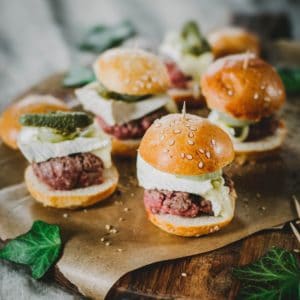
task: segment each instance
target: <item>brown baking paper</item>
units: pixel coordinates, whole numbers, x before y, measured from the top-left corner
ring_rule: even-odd
[[[130,271],[155,262],[183,257],[213,250],[224,246],[241,239],[255,232],[286,222],[296,218],[292,201],[292,195],[299,193],[299,177],[300,157],[299,132],[300,124],[298,116],[300,112],[296,100],[286,105],[284,114],[289,130],[289,134],[281,152],[278,156],[270,160],[241,167],[233,166],[229,168],[228,172],[234,180],[238,196],[235,216],[231,224],[219,232],[199,238],[184,238],[170,235],[158,229],[147,220],[143,205],[143,190],[137,187],[135,176],[135,160],[117,160],[116,164],[121,176],[118,191],[109,199],[97,205],[85,210],[70,211],[53,209],[44,207],[37,203],[29,196],[25,186],[22,182],[24,168],[26,164],[20,153],[8,149],[1,143],[0,148],[0,211],[0,239],[7,240],[25,232],[31,227],[33,221],[38,219],[57,224],[61,226],[64,243],[64,248],[62,256],[58,262],[58,268],[69,281],[76,285],[82,294],[99,299],[103,298],[112,286],[121,276]],[[112,225],[118,232],[108,234],[107,225]],[[101,240],[102,236],[111,244],[107,246]],[[46,86],[37,91],[51,92]],[[62,94],[70,98],[70,94]]]

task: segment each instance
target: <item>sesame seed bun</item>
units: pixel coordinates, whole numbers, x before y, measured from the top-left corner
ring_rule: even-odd
[[[29,165],[25,171],[25,182],[28,189],[33,198],[44,205],[57,208],[67,208],[71,209],[90,206],[107,198],[114,192],[117,187],[118,180],[119,176],[117,170],[114,166],[108,169],[104,169],[104,181],[102,184],[90,186],[85,188],[81,188],[68,191],[60,191],[51,189],[45,184],[38,179],[34,173],[32,167]]]
[[[281,107],[285,101],[286,96],[283,84],[278,74],[272,66],[264,61],[250,54],[239,54],[225,57],[217,60],[209,66],[201,80],[202,93],[205,96],[208,107],[215,110],[226,113],[238,119],[255,121],[259,121],[260,119],[271,115]]]
[[[115,49],[108,50],[98,57],[94,65],[94,70],[97,78],[107,89],[121,94],[136,95],[158,94],[166,92],[169,85],[169,78],[166,68],[157,56],[140,49],[115,48]]]
[[[260,42],[257,36],[249,32],[242,28],[234,27],[226,27],[215,31],[209,34],[207,38],[212,49],[213,53],[216,58],[222,57],[228,55],[242,53],[248,51],[255,54],[259,56],[261,47]]]
[[[170,114],[155,121],[147,131],[142,139],[139,149],[139,153],[145,161],[155,168],[161,171],[173,174],[186,175],[201,175],[207,173],[214,172],[221,169],[232,161],[234,157],[233,145],[227,134],[221,129],[207,120],[198,116],[189,114]]]
[[[147,214],[150,221],[155,225],[161,229],[169,233],[180,236],[189,237],[197,237],[218,231],[222,228],[229,224],[233,218],[234,214],[236,197],[236,193],[234,189],[232,189],[229,196],[231,204],[231,208],[227,211],[221,216],[217,217],[211,216],[201,216],[193,218],[176,216],[168,214],[154,214],[149,210],[147,210]]]
[[[45,113],[53,111],[65,111],[69,110],[67,106],[61,101],[49,95],[30,95],[15,103],[9,106],[2,114],[0,121],[0,136],[4,143],[10,147],[14,149],[18,149],[17,142],[17,137],[21,128],[19,121],[20,116],[27,113]]]

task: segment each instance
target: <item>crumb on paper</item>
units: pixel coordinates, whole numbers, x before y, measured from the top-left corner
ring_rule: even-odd
[[[122,252],[124,250],[120,248],[117,249],[118,252]]]
[[[107,241],[105,244],[105,246],[110,246],[111,244],[111,242]]]
[[[116,234],[118,231],[116,228],[113,228],[108,231],[111,233]]]
[[[124,210],[124,212],[128,212],[130,209],[127,207],[125,207]]]
[[[106,230],[108,230],[112,229],[112,226],[108,224],[106,224],[105,227]]]
[[[101,242],[105,242],[106,238],[105,240],[105,237],[103,237],[99,240],[101,240]]]
[[[119,219],[120,222],[125,221],[125,219],[121,217]]]

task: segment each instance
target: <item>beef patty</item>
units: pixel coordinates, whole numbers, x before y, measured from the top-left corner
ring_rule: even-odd
[[[144,195],[144,203],[148,211],[149,210],[155,214],[161,213],[175,215],[185,217],[195,217],[203,215],[214,215],[211,202],[198,195],[193,194],[185,192],[175,191],[159,190],[155,189],[153,190],[145,190]],[[233,189],[233,181],[224,174],[225,185],[229,187],[230,191],[234,190]]]
[[[250,125],[249,129],[249,133],[247,138],[244,142],[257,141],[266,137],[269,136],[273,135],[279,126],[280,121],[274,116],[270,116],[272,117],[264,118],[258,122]]]
[[[45,162],[35,163],[32,164],[33,170],[37,177],[51,188],[55,190],[69,190],[86,187],[97,184],[101,184],[103,181],[103,175],[104,165],[101,159],[90,152],[86,153],[73,154],[68,156],[52,158]]]
[[[185,89],[188,87],[187,84],[191,79],[191,77],[190,76],[186,76],[179,68],[175,62],[167,61],[165,64],[166,67],[168,72],[171,84],[172,87],[175,88]]]
[[[122,124],[118,125],[118,124],[112,126],[107,124],[104,119],[98,116],[96,118],[101,128],[107,133],[113,136],[118,139],[122,140],[131,139],[138,139],[142,137],[146,131],[152,124],[156,119],[161,117],[168,112],[163,108],[160,109],[155,111],[139,119],[135,120]]]

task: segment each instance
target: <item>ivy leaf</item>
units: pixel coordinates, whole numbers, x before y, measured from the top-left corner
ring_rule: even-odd
[[[300,91],[300,69],[298,68],[278,68],[277,70],[282,80],[286,90],[289,93],[299,93]]]
[[[295,256],[290,252],[279,248],[273,247],[262,257],[257,261],[251,264],[245,266],[234,268],[233,275],[241,281],[241,289],[237,299],[257,300],[261,299],[265,300],[282,299],[280,300],[300,299],[300,266]]]
[[[87,32],[79,46],[83,50],[99,53],[104,51],[110,48],[115,47],[119,45],[127,39],[135,34],[136,32],[131,22],[127,21],[122,22],[113,26],[98,25],[93,27]]]
[[[61,245],[60,230],[57,225],[48,224],[42,221],[35,221],[31,229],[26,233],[17,237],[6,244],[0,251],[0,258],[13,262],[23,264],[29,266],[31,270],[33,278],[37,279],[41,278],[54,263],[57,259],[60,253]]]
[[[96,80],[95,76],[91,68],[86,67],[82,66],[74,66],[65,76],[63,80],[63,85],[66,87],[75,87],[84,85]]]

